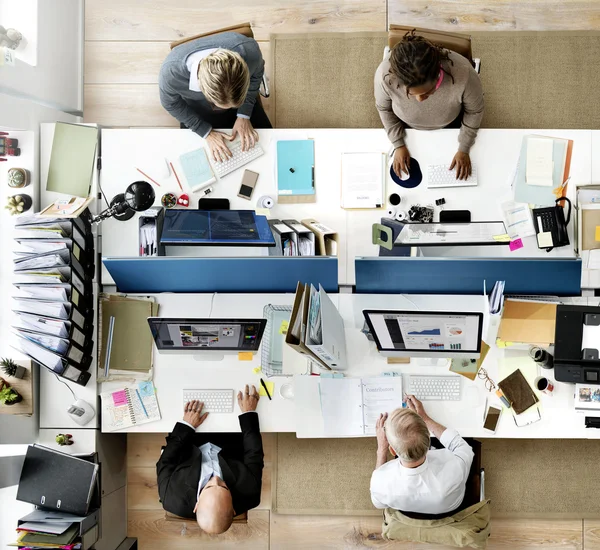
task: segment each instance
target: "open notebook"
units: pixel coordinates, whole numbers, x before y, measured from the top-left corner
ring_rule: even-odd
[[[324,435],[329,436],[349,436],[374,435],[376,430],[376,423],[381,413],[390,412],[402,406],[403,397],[402,388],[402,377],[379,377],[366,379],[352,378],[320,378],[320,388],[321,406],[324,425]]]
[[[146,381],[115,391],[102,393],[102,411],[104,418],[105,430],[114,431],[159,420],[161,417],[153,383]]]

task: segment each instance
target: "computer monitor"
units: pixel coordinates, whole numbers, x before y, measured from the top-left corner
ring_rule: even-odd
[[[469,358],[474,359],[480,357],[483,314],[476,312],[450,312],[375,310],[364,310],[363,313],[380,353],[387,357]]]
[[[160,241],[162,245],[264,246],[275,246],[275,241],[267,220],[265,216],[256,215],[254,211],[246,210],[216,210],[212,211],[194,210],[166,210]]]
[[[258,351],[266,324],[266,319],[227,319],[171,318],[149,317],[148,322],[157,348],[160,353],[168,352],[185,353],[189,352],[199,354],[199,359],[211,359],[207,353],[212,353],[215,358],[222,358],[223,353],[252,352]]]

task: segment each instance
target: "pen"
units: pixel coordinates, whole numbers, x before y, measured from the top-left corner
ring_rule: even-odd
[[[145,407],[138,389],[136,387],[136,393],[137,395],[146,417],[148,418],[149,417],[147,411]]]
[[[272,400],[271,396],[263,379],[261,377],[260,380],[261,384],[265,391],[270,401],[271,400]]]
[[[143,176],[147,178],[152,182],[159,187],[160,187],[160,184],[153,179],[138,168],[135,169],[143,175]]]

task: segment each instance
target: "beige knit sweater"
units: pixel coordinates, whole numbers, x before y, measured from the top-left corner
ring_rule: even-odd
[[[459,151],[468,152],[473,144],[482,120],[484,109],[483,91],[479,77],[468,60],[459,54],[449,51],[449,57],[453,64],[443,62],[443,68],[454,76],[454,83],[449,74],[445,74],[440,88],[423,102],[419,102],[413,97],[407,96],[406,89],[390,71],[389,58],[384,59],[376,71],[374,85],[376,106],[389,138],[395,148],[404,146],[405,124],[417,130],[433,130],[443,128],[455,120],[462,108],[464,112],[458,139],[459,143]]]

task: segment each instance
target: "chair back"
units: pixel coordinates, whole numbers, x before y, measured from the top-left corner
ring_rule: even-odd
[[[188,518],[182,517],[172,513],[165,511],[165,521],[169,521],[171,522],[176,521],[180,521],[189,522],[195,524],[197,523],[196,519],[192,518]],[[248,520],[248,511],[233,517],[233,523],[238,524],[247,524]]]
[[[205,37],[227,32],[235,32],[241,34],[250,38],[254,38],[254,37],[250,22],[246,22],[228,27],[203,33],[192,36],[175,41],[170,44],[170,49],[174,49],[176,47],[180,45],[199,38]]]
[[[417,28],[410,26],[390,25],[388,35],[388,48],[393,48],[396,44],[402,40],[406,33],[414,29],[416,34],[425,38],[431,42],[446,49],[451,50],[465,57],[473,64],[471,36],[462,34],[421,28]]]

